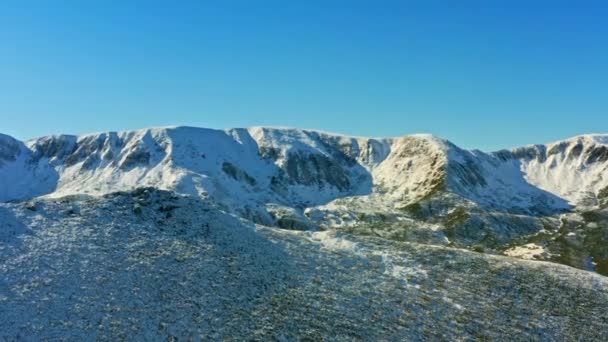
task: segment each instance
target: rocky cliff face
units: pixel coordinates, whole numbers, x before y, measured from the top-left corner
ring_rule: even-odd
[[[464,150],[449,142],[429,135],[417,135],[388,139],[349,137],[314,131],[291,129],[263,128],[216,130],[186,127],[179,127],[79,136],[48,136],[23,143],[6,136],[0,136],[0,201],[27,200],[38,196],[57,197],[68,195],[100,196],[112,192],[148,187],[192,195],[213,201],[226,210],[253,222],[290,229],[334,229],[398,240],[457,246],[497,253],[543,231],[559,231],[561,215],[579,210],[592,210],[608,203],[608,137],[599,135],[582,136],[551,144],[530,146],[492,153]]]
[[[570,201],[572,204],[590,207],[598,204],[597,194],[608,185],[608,179],[606,175],[608,170],[608,136],[602,135],[585,135],[543,146],[523,148],[514,150],[513,157],[522,160],[522,171],[526,174],[529,181],[543,189]]]
[[[15,162],[19,156],[21,152],[22,148],[22,143],[21,143],[13,138],[5,135],[0,135],[0,167],[1,167],[8,163]]]

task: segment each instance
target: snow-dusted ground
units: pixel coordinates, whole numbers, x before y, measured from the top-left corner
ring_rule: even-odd
[[[505,255],[519,258],[529,260],[540,259],[543,253],[547,253],[544,247],[534,243],[529,243],[521,246],[516,246],[506,250]]]
[[[0,247],[0,340],[158,340],[177,339],[378,340],[457,340],[461,339],[518,340],[606,340],[608,336],[608,279],[591,273],[548,263],[521,261],[460,250],[360,237],[330,231],[322,232],[291,231],[255,225],[221,211],[212,202],[155,190],[139,190],[133,193],[113,194],[95,198],[79,196],[0,205],[0,219],[3,224]]]

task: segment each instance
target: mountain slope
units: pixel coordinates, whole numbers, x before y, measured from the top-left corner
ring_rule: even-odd
[[[605,313],[608,308],[608,281],[605,277],[559,265],[492,256],[461,250],[353,236],[329,231],[321,232],[290,231],[251,224],[219,209],[212,201],[153,189],[140,189],[133,191],[108,194],[100,197],[76,196],[0,204],[0,222],[13,228],[13,234],[0,237],[0,340],[221,340],[225,339],[284,340],[314,339],[345,340],[500,340],[517,338],[523,340],[605,340],[608,330]]]
[[[69,195],[100,195],[144,187],[152,187],[211,200],[222,208],[241,217],[263,225],[302,230],[336,229],[362,235],[373,235],[391,239],[469,248],[494,253],[503,253],[506,247],[542,232],[557,232],[560,226],[560,215],[601,205],[608,185],[608,135],[587,135],[545,145],[537,145],[492,153],[464,150],[448,141],[429,135],[415,135],[397,138],[377,139],[344,136],[315,131],[281,128],[262,128],[217,130],[187,127],[170,127],[77,136],[48,136],[23,143],[6,136],[0,136],[0,201],[25,200],[39,196],[58,197]]]

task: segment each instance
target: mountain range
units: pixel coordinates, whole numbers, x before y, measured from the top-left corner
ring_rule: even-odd
[[[70,317],[86,317],[87,322],[75,322],[80,335],[93,327],[92,316],[104,327],[102,337],[115,337],[127,329],[128,317],[112,313],[107,320],[85,307],[80,316],[65,290],[90,303],[100,294],[82,290],[84,285],[101,291],[97,277],[104,273],[118,297],[110,302],[126,311],[140,309],[122,306],[136,298],[152,306],[154,302],[121,288],[127,280],[130,289],[144,285],[131,274],[169,272],[172,280],[192,274],[184,283],[190,293],[203,291],[190,281],[195,278],[207,290],[233,304],[243,299],[264,301],[254,311],[270,310],[276,316],[271,331],[261,318],[244,323],[244,316],[201,294],[195,302],[213,311],[220,321],[205,321],[209,338],[231,335],[237,331],[251,337],[247,325],[228,329],[231,319],[258,328],[259,338],[316,336],[305,328],[336,318],[335,313],[353,308],[346,301],[349,285],[363,291],[362,280],[339,272],[371,272],[381,266],[382,271],[369,280],[383,292],[375,310],[387,310],[387,300],[407,291],[425,311],[436,296],[448,297],[449,311],[443,301],[430,323],[417,318],[419,331],[408,325],[395,330],[393,338],[439,337],[431,331],[439,326],[448,331],[446,336],[499,338],[515,332],[491,328],[481,313],[487,306],[473,308],[460,324],[441,321],[473,304],[468,295],[477,286],[488,291],[481,299],[492,305],[492,290],[501,282],[519,280],[511,285],[533,297],[542,289],[525,283],[527,278],[545,284],[558,279],[568,279],[567,289],[591,291],[603,298],[585,310],[585,315],[603,313],[608,300],[604,276],[608,271],[608,135],[596,134],[582,135],[561,141],[492,152],[463,149],[446,140],[430,135],[417,134],[394,138],[352,137],[312,130],[260,127],[219,130],[189,127],[168,127],[82,135],[55,135],[24,141],[0,134],[0,260],[5,281],[0,283],[0,313],[11,318],[1,327],[7,340],[23,334],[44,338],[67,331]],[[310,314],[298,311],[302,324],[294,328],[280,316],[302,309],[289,306],[280,311],[288,293],[298,305],[311,299],[303,294],[329,288],[341,276],[343,281],[333,299],[319,298],[311,301],[330,311],[309,323]],[[548,319],[537,327],[512,325],[513,330],[536,337],[577,336],[584,333],[569,325],[558,329],[559,320]],[[353,325],[337,337],[350,340],[348,331],[359,331],[361,339],[376,338],[396,324],[385,312],[379,315],[380,331],[359,328],[371,318],[352,317]],[[144,339],[146,329],[159,329],[163,335],[184,336],[185,329],[157,317],[135,335]],[[37,325],[31,321],[41,304],[32,305],[32,292],[39,301],[50,297],[49,316]],[[441,269],[462,284],[451,285],[434,273]],[[185,273],[171,271],[180,258],[187,260]],[[532,315],[556,309],[535,302]],[[212,269],[223,279],[219,286],[208,282]],[[591,297],[561,299],[577,307]],[[486,272],[509,269],[515,279]],[[597,333],[606,332],[606,320],[597,320]],[[165,251],[172,263],[155,264]],[[99,271],[89,275],[82,267],[97,265]],[[28,287],[22,282],[30,276],[37,285]],[[118,316],[121,324],[114,331],[111,322]],[[517,311],[522,323],[531,318]],[[162,281],[146,274],[150,284]],[[463,278],[464,269],[473,270],[469,278]],[[211,269],[204,272],[196,268],[197,263]],[[387,278],[403,280],[397,287]],[[569,311],[572,322],[582,318]],[[445,288],[431,290],[439,281]],[[308,258],[324,271],[315,270]],[[370,299],[370,295],[358,293],[358,297]],[[297,289],[286,293],[285,286]],[[81,285],[64,283],[70,279]],[[194,317],[185,324],[191,328]]]
[[[75,136],[67,135],[48,136],[24,142],[0,135],[0,201],[9,201],[72,195],[97,196],[113,192],[149,187],[210,199],[226,210],[255,223],[289,229],[314,230],[336,229],[358,234],[375,235],[392,239],[468,248],[558,261],[578,267],[591,269],[608,261],[603,253],[583,253],[565,260],[561,253],[569,246],[555,246],[551,241],[569,220],[589,225],[584,217],[600,219],[608,201],[608,135],[584,135],[557,142],[489,153],[462,149],[450,142],[430,135],[413,135],[397,138],[379,139],[351,137],[315,131],[281,128],[262,128],[217,130],[187,127],[171,127]],[[531,247],[531,254],[518,246]]]

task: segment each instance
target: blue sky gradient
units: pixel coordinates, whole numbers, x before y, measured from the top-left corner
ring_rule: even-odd
[[[0,132],[24,139],[55,133],[83,133],[171,125],[184,125],[220,128],[265,125],[313,128],[361,136],[398,136],[413,133],[432,133],[448,139],[461,146],[489,150],[552,141],[579,134],[608,132],[608,6],[601,2],[447,1],[442,2],[372,1],[165,1],[6,1],[0,8]]]

